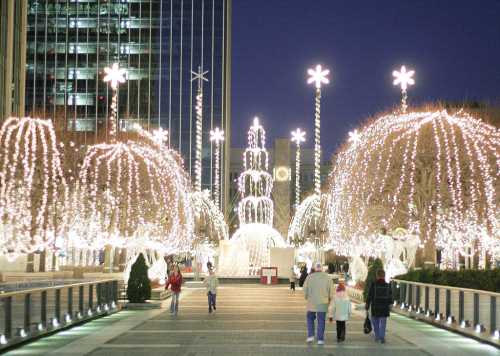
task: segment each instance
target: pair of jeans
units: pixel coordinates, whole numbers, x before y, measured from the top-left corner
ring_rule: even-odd
[[[293,291],[295,291],[295,282],[290,282],[290,289]]]
[[[216,294],[214,293],[208,292],[208,298],[209,312],[212,312],[212,307],[215,311],[216,307]]]
[[[172,292],[171,299],[170,313],[177,314],[178,310],[179,302],[179,298],[180,292]]]
[[[342,341],[345,340],[346,328],[346,321],[336,321],[337,339]]]
[[[323,341],[324,339],[325,324],[326,312],[321,312],[307,311],[307,329],[308,337],[314,337],[314,331],[315,321],[317,317],[317,340],[319,341]]]
[[[386,322],[387,318],[385,317],[373,317],[372,315],[371,322],[372,320],[373,329],[375,337],[375,340],[381,340],[381,341],[385,339],[386,327]]]

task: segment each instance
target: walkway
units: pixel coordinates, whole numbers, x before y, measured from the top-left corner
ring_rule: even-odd
[[[500,355],[500,350],[464,337],[397,315],[392,316],[388,325],[387,343],[383,345],[374,343],[371,338],[362,333],[363,311],[356,311],[353,319],[348,323],[347,340],[342,344],[336,344],[335,323],[327,325],[326,346],[306,345],[304,302],[302,292],[298,291],[293,295],[283,286],[225,285],[219,289],[217,311],[210,316],[207,311],[205,291],[198,288],[185,289],[182,296],[180,312],[177,317],[170,316],[166,310],[124,311],[57,334],[35,342],[6,354],[11,355],[121,355],[146,355],[150,356],[163,355],[201,356],[216,355],[304,355],[332,355],[361,356],[394,355],[417,356],[423,355],[456,356],[479,356]]]

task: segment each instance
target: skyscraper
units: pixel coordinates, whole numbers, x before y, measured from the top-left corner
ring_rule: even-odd
[[[222,152],[222,187],[226,186],[227,159],[230,142],[230,38],[231,0],[28,0],[26,105],[26,113],[39,116],[50,117],[69,131],[76,131],[90,140],[106,137],[108,130],[107,118],[111,101],[111,90],[102,82],[103,68],[115,62],[127,70],[127,82],[119,87],[118,112],[119,130],[131,130],[137,123],[146,128],[163,127],[169,131],[170,146],[180,151],[185,160],[185,167],[190,172],[194,172],[195,110],[196,83],[191,82],[191,71],[196,71],[199,67],[208,72],[208,83],[204,83],[203,158],[203,188],[210,188],[213,182],[214,160],[208,132],[216,126],[225,131],[226,140]],[[227,195],[225,187],[222,191],[224,202]]]

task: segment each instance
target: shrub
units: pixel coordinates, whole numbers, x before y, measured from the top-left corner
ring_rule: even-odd
[[[431,269],[425,269],[423,270],[413,270],[403,275],[395,277],[397,279],[425,283],[480,290],[500,292],[500,269],[486,270],[462,270],[458,271]]]
[[[377,270],[382,269],[383,269],[383,264],[381,260],[377,258],[377,259],[374,260],[369,264],[367,277],[365,281],[364,286],[363,294],[364,300],[366,300],[368,296],[368,292],[371,285],[376,279],[376,274]]]
[[[150,281],[148,277],[148,269],[142,252],[132,266],[130,276],[128,281],[127,290],[127,297],[130,303],[144,303],[146,300],[151,298],[151,288]]]

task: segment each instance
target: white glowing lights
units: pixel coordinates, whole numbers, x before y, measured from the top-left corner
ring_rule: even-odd
[[[405,66],[403,65],[399,71],[395,70],[392,73],[395,78],[392,84],[396,86],[398,85],[400,86],[402,95],[402,100],[401,104],[402,112],[405,113],[407,109],[407,92],[408,86],[416,84],[413,78],[415,71],[411,70],[407,71]]]
[[[355,145],[360,142],[361,138],[361,136],[357,129],[354,130],[348,133],[348,142],[349,142]]]
[[[62,167],[59,149],[57,144],[52,122],[48,120],[25,118],[9,118],[3,123],[0,133],[0,214],[2,218],[0,225],[0,255],[5,255],[12,260],[21,254],[40,251],[53,246],[55,239],[64,229],[64,224],[57,223],[53,217],[63,215],[65,202],[68,196],[68,188]]]
[[[432,240],[441,251],[443,268],[459,268],[459,257],[470,259],[477,255],[482,269],[486,264],[486,258],[497,259],[500,244],[494,228],[499,224],[497,187],[499,181],[500,135],[497,129],[478,120],[463,112],[451,114],[445,111],[385,115],[360,130],[361,139],[357,146],[348,145],[336,155],[331,176],[329,215],[331,243],[338,254],[350,256],[357,249],[362,256],[384,257],[390,249],[412,251],[419,247],[415,242],[423,245]]]
[[[231,242],[239,248],[243,247],[244,253],[235,261],[238,265],[237,270],[245,270],[252,274],[259,274],[260,268],[269,264],[269,247],[282,247],[286,245],[280,234],[272,228],[274,207],[271,195],[273,184],[273,178],[268,172],[268,153],[265,147],[265,132],[257,117],[248,131],[248,147],[244,153],[243,162],[244,170],[238,178],[238,189],[242,198],[238,206],[238,211],[240,227],[233,236]]]
[[[305,142],[305,135],[306,133],[299,128],[295,129],[297,130],[291,132],[292,138],[290,140],[296,144],[296,162],[295,166],[296,170],[295,181],[295,209],[297,209],[300,203],[300,197],[301,193],[300,186],[300,177],[301,143]]]
[[[72,212],[68,229],[69,245],[78,248],[102,249],[107,244],[117,247],[130,247],[139,246],[159,251],[187,251],[192,241],[193,221],[189,197],[190,189],[189,179],[183,170],[182,163],[177,153],[163,146],[150,134],[140,131],[144,138],[145,142],[134,142],[94,145],[89,148],[84,158],[72,203]]]
[[[124,68],[119,68],[119,64],[117,63],[113,63],[111,67],[108,67],[104,68],[104,70],[106,74],[103,79],[104,82],[110,82],[112,89],[116,90],[118,86],[118,84],[124,83],[125,81],[125,76],[127,72]]]
[[[215,179],[214,186],[214,200],[216,205],[220,210],[220,145],[224,138],[224,131],[216,127],[215,129],[210,131],[210,141],[215,143],[215,168],[214,181]]]
[[[198,87],[197,89],[195,111],[196,117],[195,133],[196,131],[195,152],[195,189],[199,192],[201,191],[202,171],[202,137],[203,115],[203,82],[209,80],[205,76],[209,71],[203,71],[200,66],[197,72],[192,71],[192,76],[191,81],[197,81]]]
[[[292,135],[291,141],[295,143],[296,143],[297,146],[300,146],[302,142],[303,143],[305,142],[305,138],[306,132],[301,130],[302,129],[298,128],[296,130],[291,132],[291,137]]]
[[[310,68],[307,72],[310,77],[308,78],[307,83],[310,84],[314,83],[315,87],[319,90],[321,88],[322,84],[329,84],[329,80],[327,76],[330,74],[330,70],[326,69],[323,69],[321,65],[318,64],[314,69]]]

